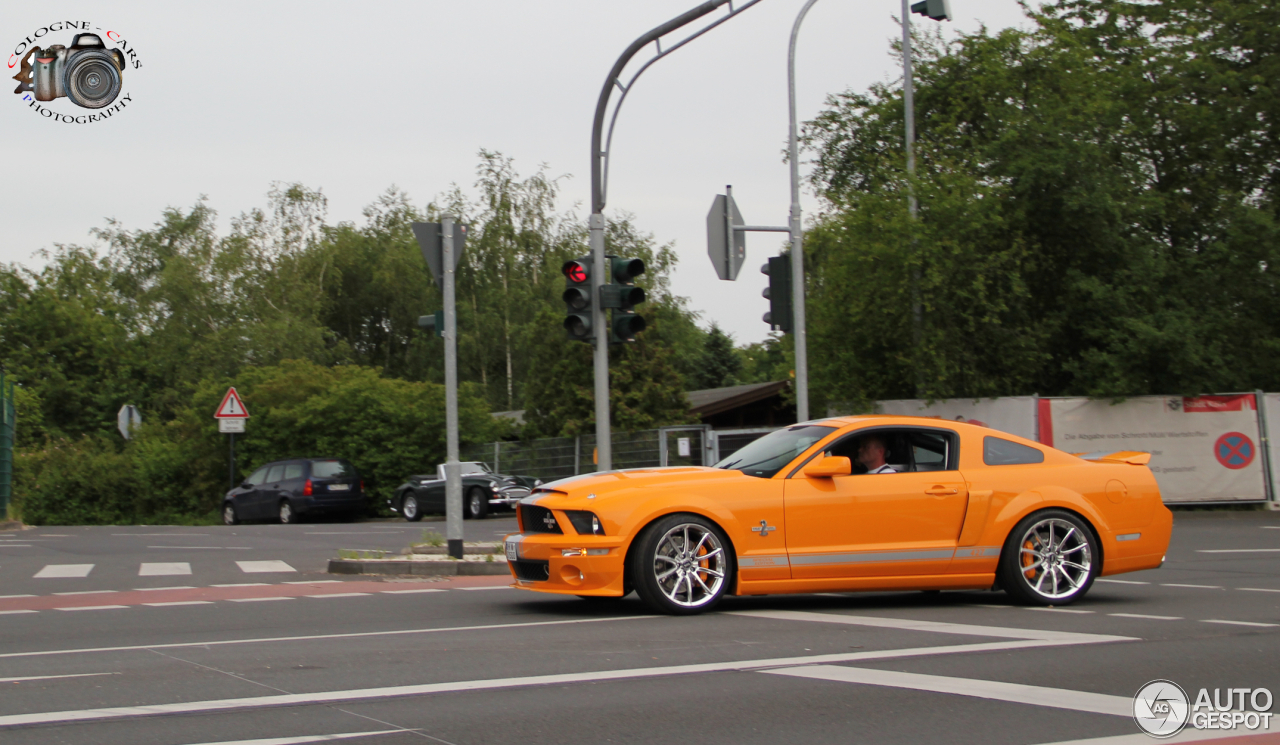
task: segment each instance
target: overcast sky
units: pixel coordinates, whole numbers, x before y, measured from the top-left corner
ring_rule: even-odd
[[[480,148],[504,152],[526,176],[545,163],[553,174],[568,174],[561,206],[589,212],[589,142],[591,119],[604,76],[620,53],[637,36],[699,3],[695,0],[527,0],[171,3],[167,2],[6,2],[0,17],[0,44],[7,58],[24,38],[57,21],[83,21],[124,38],[143,66],[124,71],[124,89],[133,100],[106,122],[78,124],[47,120],[5,87],[0,105],[5,177],[0,188],[0,261],[39,265],[35,252],[58,243],[91,244],[88,231],[112,217],[131,229],[151,227],[165,207],[188,208],[205,194],[225,229],[229,217],[263,204],[272,181],[301,182],[328,195],[330,222],[362,220],[361,209],[394,183],[422,205],[457,183],[470,190]],[[716,321],[741,344],[765,338],[762,262],[780,248],[779,234],[751,234],[746,265],[736,283],[718,281],[706,253],[705,217],[713,199],[728,183],[748,224],[785,225],[789,201],[788,170],[781,157],[787,135],[786,56],[790,27],[804,0],[765,0],[649,69],[626,100],[614,138],[608,211],[626,210],[661,242],[673,241],[681,260],[673,286],[708,323]],[[899,34],[897,0],[821,0],[809,13],[798,44],[798,103],[801,120],[817,115],[827,94],[901,78],[889,45]],[[952,32],[1025,24],[1016,0],[951,0],[957,20],[945,26]],[[47,108],[72,115],[87,113],[61,98]],[[69,44],[71,33],[61,31],[40,41]],[[805,193],[801,204],[809,215],[818,205]]]

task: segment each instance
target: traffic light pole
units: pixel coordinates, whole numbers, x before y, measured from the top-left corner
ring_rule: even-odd
[[[458,559],[463,558],[463,512],[459,459],[459,427],[457,385],[457,336],[455,266],[454,219],[451,215],[441,218],[442,238],[442,256],[444,320],[446,411],[446,461],[445,465],[446,533],[449,555]]]
[[[589,224],[591,253],[595,263],[597,278],[593,280],[592,322],[595,333],[594,365],[595,381],[594,389],[598,472],[612,470],[608,369],[608,350],[609,332],[604,309],[600,302],[605,273],[604,208],[606,204],[608,167],[613,128],[625,97],[641,74],[651,65],[724,22],[753,6],[762,0],[751,0],[734,9],[731,0],[708,0],[702,4],[655,28],[633,41],[615,63],[604,83],[594,115],[591,146],[591,180],[592,208]],[[665,49],[661,45],[662,37],[724,6],[728,4],[730,12]],[[641,66],[624,86],[621,79],[623,68],[649,43],[656,43],[656,54]],[[606,138],[605,125],[611,95],[616,87],[622,91],[610,118]]]
[[[791,245],[793,336],[795,359],[795,382],[797,421],[802,422],[809,420],[809,402],[806,317],[805,312],[805,281],[804,277],[802,215],[799,198],[800,194],[797,113],[795,75],[795,54],[799,29],[807,13],[817,0],[808,0],[799,13],[792,27],[788,57],[788,84],[790,121],[789,140],[789,155],[791,198],[789,224]]]

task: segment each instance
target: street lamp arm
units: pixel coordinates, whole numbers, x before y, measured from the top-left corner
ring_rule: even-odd
[[[598,100],[593,124],[591,166],[592,213],[603,213],[606,200],[609,156],[613,131],[622,103],[636,81],[654,62],[670,54],[724,22],[755,5],[762,0],[750,0],[734,10],[731,0],[709,0],[701,5],[651,30],[634,41],[618,59],[607,77]],[[730,5],[730,12],[668,48],[662,50],[660,38],[710,13],[726,4]],[[622,71],[635,55],[651,42],[658,42],[657,53],[640,68],[624,86],[620,81]],[[603,130],[610,99],[615,86],[623,91],[610,117],[607,136]],[[602,138],[606,144],[602,150]]]

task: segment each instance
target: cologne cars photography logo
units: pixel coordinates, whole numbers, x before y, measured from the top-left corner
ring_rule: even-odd
[[[1201,688],[1193,702],[1179,685],[1167,680],[1154,680],[1142,687],[1133,698],[1133,718],[1141,730],[1155,738],[1168,738],[1175,735],[1188,725],[1197,730],[1242,730],[1249,734],[1271,731],[1273,696],[1268,688],[1214,688],[1211,696],[1208,689]]]
[[[94,26],[89,21],[58,21],[37,29],[16,44],[7,64],[18,84],[14,91],[29,108],[40,116],[64,123],[92,123],[105,120],[124,109],[132,99],[125,87],[125,71],[142,67],[136,51],[119,32]],[[56,40],[64,40],[70,43],[52,43]],[[108,41],[115,46],[107,48]]]

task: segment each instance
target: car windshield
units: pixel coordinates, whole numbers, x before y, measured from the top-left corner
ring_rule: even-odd
[[[492,473],[487,464],[479,462],[463,462],[459,464],[461,475],[478,474],[487,474]]]
[[[835,427],[801,424],[773,432],[745,446],[714,466],[718,468],[741,471],[746,475],[769,479],[802,452],[834,431]]]
[[[337,478],[355,475],[355,469],[351,464],[345,461],[335,460],[323,460],[319,461],[312,461],[311,468],[313,478]]]

